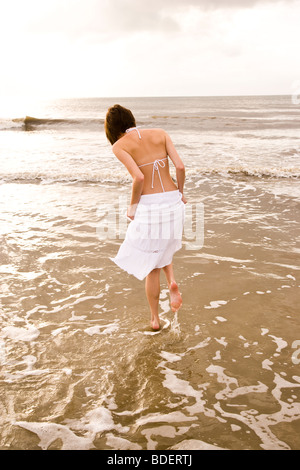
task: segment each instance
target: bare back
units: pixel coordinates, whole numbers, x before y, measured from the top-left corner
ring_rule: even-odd
[[[144,175],[144,184],[142,194],[149,194],[167,191],[172,191],[178,189],[176,185],[170,176],[168,155],[172,158],[169,154],[167,146],[166,133],[161,129],[140,129],[134,128],[118,140],[117,145],[129,154],[133,159]]]

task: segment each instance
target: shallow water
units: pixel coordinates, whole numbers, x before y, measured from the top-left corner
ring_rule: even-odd
[[[299,365],[292,363],[293,342],[298,339],[299,317],[297,309],[299,286],[297,258],[297,203],[284,196],[265,195],[245,208],[241,203],[243,198],[250,202],[254,191],[229,178],[218,191],[212,180],[201,183],[201,193],[205,201],[205,245],[201,251],[184,248],[173,259],[184,303],[176,318],[171,311],[168,293],[163,275],[160,305],[162,328],[159,333],[151,331],[143,284],[116,268],[108,259],[117,249],[119,240],[99,241],[96,233],[97,213],[91,201],[103,202],[103,193],[96,187],[64,185],[34,185],[5,185],[5,197],[14,199],[14,206],[4,214],[7,222],[6,231],[2,225],[2,316],[1,349],[2,375],[1,384],[2,448],[25,449],[51,448],[64,449],[166,449],[178,445],[182,448],[210,445],[228,449],[294,449],[299,447],[300,381]],[[222,200],[228,192],[227,207],[216,209],[215,198]],[[288,204],[289,209],[278,224],[276,218]],[[105,197],[113,197],[113,190],[107,187]],[[190,204],[197,191],[190,189]]]
[[[190,210],[203,203],[204,211],[204,244],[199,248],[185,231],[182,250],[174,256],[175,273],[183,298],[183,306],[176,316],[172,313],[165,278],[161,273],[160,315],[162,327],[159,332],[152,332],[143,283],[120,271],[109,259],[117,252],[121,238],[100,239],[98,229],[103,221],[100,209],[109,204],[115,205],[119,222],[126,223],[117,196],[129,199],[130,182],[124,170],[108,157],[110,150],[94,123],[83,121],[75,131],[69,122],[36,124],[34,130],[19,128],[3,132],[1,143],[0,227],[1,323],[0,345],[1,375],[1,449],[235,449],[298,449],[300,444],[300,358],[299,280],[299,187],[297,151],[296,119],[288,130],[276,121],[276,130],[264,119],[264,129],[248,130],[249,120],[240,131],[241,119],[234,121],[235,131],[220,131],[218,121],[210,132],[193,124],[193,134],[187,130],[185,115],[181,121],[172,118],[180,109],[173,100],[167,114],[154,119],[168,124],[187,166],[186,194]],[[136,103],[144,122],[159,114],[155,101]],[[69,103],[69,108],[57,106],[47,117],[71,119],[77,106]],[[95,118],[95,102],[88,101],[80,119]],[[226,113],[228,100],[214,110],[214,117]],[[204,110],[194,105],[192,115],[211,114]],[[262,113],[253,101],[253,114]],[[251,108],[249,98],[243,104]],[[207,120],[211,127],[216,119]]]

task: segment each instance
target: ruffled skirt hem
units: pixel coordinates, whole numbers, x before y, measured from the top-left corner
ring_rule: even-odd
[[[134,275],[138,280],[144,280],[147,276],[153,269],[162,268],[171,264],[172,262],[174,253],[178,251],[182,248],[182,244],[181,240],[175,247],[170,247],[171,249],[163,253],[163,256],[156,256],[156,253],[152,253],[150,257],[148,253],[143,253],[139,250],[134,248],[124,241],[121,247],[123,251],[119,251],[116,257],[112,258],[113,257],[108,258],[115,263],[119,267],[130,275]],[[133,259],[138,260],[138,264],[133,264]]]

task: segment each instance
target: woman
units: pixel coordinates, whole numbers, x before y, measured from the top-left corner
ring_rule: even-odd
[[[130,205],[126,215],[132,220],[128,227],[125,239],[115,258],[111,258],[119,267],[141,280],[146,278],[145,285],[146,294],[151,313],[151,328],[158,331],[160,327],[158,310],[160,290],[160,270],[164,270],[170,291],[171,309],[175,312],[182,306],[182,299],[174,276],[172,262],[173,254],[182,247],[182,234],[184,219],[184,205],[186,201],[183,192],[185,177],[185,167],[167,133],[161,129],[137,129],[135,119],[131,111],[117,104],[108,109],[105,121],[105,132],[115,155],[125,166],[133,179]],[[170,175],[168,156],[176,167],[177,186]]]

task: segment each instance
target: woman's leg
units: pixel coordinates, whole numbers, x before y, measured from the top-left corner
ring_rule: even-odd
[[[160,290],[160,269],[158,268],[151,271],[146,278],[145,285],[146,294],[148,302],[150,307],[151,313],[151,325],[154,330],[158,330],[160,327],[158,311],[159,300]]]
[[[174,273],[173,271],[173,267],[172,263],[169,265],[164,267],[163,269],[166,276],[167,281],[169,289],[171,289],[170,288],[172,281],[175,281]]]
[[[172,263],[169,265],[164,267],[163,269],[165,273],[170,293],[171,301],[171,307],[173,311],[174,312],[178,311],[182,304],[182,298],[178,288],[178,286],[175,280]]]

